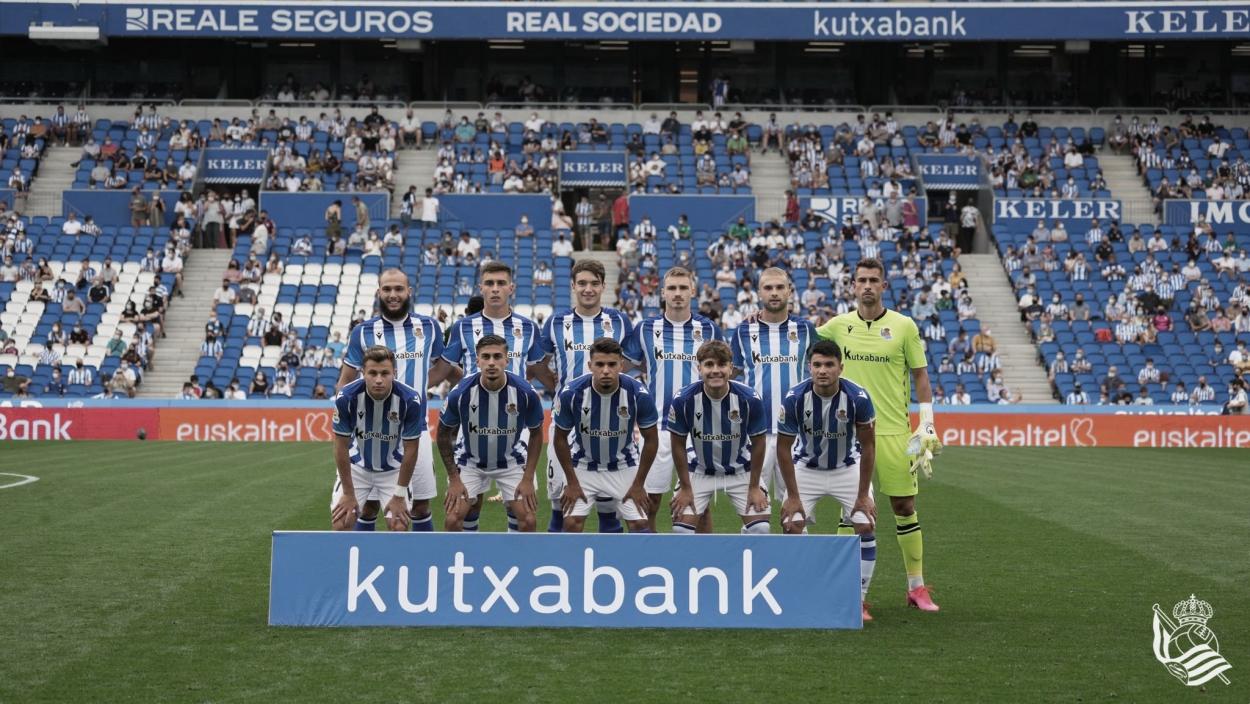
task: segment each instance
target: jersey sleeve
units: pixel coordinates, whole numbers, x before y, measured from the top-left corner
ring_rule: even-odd
[[[706,324],[709,331],[708,340],[724,340],[724,334],[721,329],[720,326],[713,322],[709,321]]]
[[[618,312],[616,318],[616,322],[622,332],[621,333],[621,340],[628,340],[633,334],[635,327],[627,315]]]
[[[407,440],[419,439],[427,427],[427,420],[426,403],[423,396],[417,395],[407,407],[405,417],[403,418],[402,439]]]
[[[553,414],[552,421],[558,427],[564,430],[572,430],[575,425],[575,420],[572,408],[576,405],[573,401],[575,392],[572,388],[566,387],[566,390],[557,395],[553,407]]]
[[[855,394],[853,400],[855,411],[856,424],[868,424],[875,421],[875,409],[870,397],[865,389],[861,388]]]
[[[528,429],[535,430],[540,429],[543,423],[543,410],[542,403],[536,391],[535,392],[532,388],[526,391],[526,409],[523,421]]]
[[[530,322],[533,332],[529,347],[526,353],[526,361],[529,363],[537,363],[544,359],[546,353],[541,343],[542,333],[537,324]]]
[[[640,384],[636,395],[637,417],[637,421],[638,427],[643,429],[656,426],[659,422],[658,412],[655,401],[651,394],[647,391],[644,385]]]
[[[444,335],[441,325],[437,321],[432,319],[430,323],[431,328],[430,332],[431,344],[430,348],[429,359],[436,360],[442,356],[445,348]]]
[[[447,343],[444,347],[441,357],[451,363],[461,365],[464,350],[460,336],[460,325],[457,323],[452,326],[450,335]]]
[[[909,370],[928,366],[925,347],[918,328],[914,320],[908,318],[908,329],[903,348],[906,366]]]
[[[353,429],[351,423],[352,414],[350,406],[350,398],[341,393],[334,398],[334,410],[332,418],[333,431],[337,435],[347,437],[353,436]]]
[[[778,423],[778,433],[790,436],[798,436],[797,394],[790,392],[785,395],[782,401]]]
[[[642,334],[645,323],[632,328],[624,339],[622,343],[624,357],[632,363],[638,366],[645,366],[641,340]]]
[[[732,354],[732,363],[735,368],[742,370],[746,370],[746,363],[741,342],[741,336],[738,329],[729,333],[730,337],[729,342]]]
[[[440,416],[439,423],[441,427],[454,428],[458,428],[461,422],[459,411],[459,402],[460,398],[459,387],[456,387],[448,396],[444,402]]]
[[[763,400],[758,394],[752,393],[748,401],[748,419],[747,436],[756,436],[766,433],[769,429]]]
[[[683,395],[679,395],[670,406],[667,416],[664,423],[664,427],[671,432],[686,435],[690,434],[690,429],[688,419],[685,411],[690,398]]]
[[[553,322],[556,316],[552,316],[545,320],[539,330],[537,340],[537,346],[541,349],[544,354],[554,354],[555,350],[555,345],[553,337]]]
[[[835,329],[837,324],[836,318],[832,318],[815,330],[816,334],[820,339],[836,341]]]
[[[343,363],[350,367],[358,370],[362,368],[364,350],[361,341],[363,334],[363,323],[353,328],[349,334],[348,344],[343,359]]]

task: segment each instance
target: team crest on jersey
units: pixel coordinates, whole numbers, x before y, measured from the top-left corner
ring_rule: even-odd
[[[836,413],[837,421],[845,423],[848,419],[848,415],[846,409],[838,409]]]
[[[413,329],[413,334],[415,338],[424,338],[424,333],[422,326],[415,326]]]
[[[737,423],[741,422],[741,415],[739,411],[735,409],[729,411],[728,416],[729,421],[733,423]]]
[[[797,342],[799,338],[798,332],[795,330],[790,330],[788,334],[788,339],[792,342]]]
[[[336,424],[340,422],[340,415],[337,409],[333,413],[332,422]]]
[[[627,405],[618,406],[618,416],[625,418],[629,418],[629,409]]]
[[[613,330],[613,326],[611,320],[605,317],[602,322],[603,332],[604,330],[605,335],[611,334]]]
[[[892,340],[892,335],[889,327],[883,327],[880,332],[881,337],[885,340]]]
[[[505,408],[505,412],[509,415],[518,415],[518,409],[517,404],[513,403],[508,403]]]
[[[387,415],[389,421],[394,422],[398,422],[400,418],[398,411],[392,410]]]
[[[521,325],[515,325],[513,328],[513,333],[515,337],[521,337],[523,333],[523,329]]]
[[[695,328],[692,332],[692,336],[695,341],[702,341],[703,337],[703,333],[701,328]]]

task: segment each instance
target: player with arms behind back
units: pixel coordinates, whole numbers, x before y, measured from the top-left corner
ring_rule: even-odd
[[[507,371],[508,360],[506,340],[496,335],[486,335],[476,343],[477,371],[464,379],[448,394],[439,423],[438,445],[449,479],[445,502],[447,531],[460,531],[473,503],[488,490],[492,481],[498,486],[520,531],[529,532],[535,530],[535,472],[541,451],[542,403],[532,386],[522,378]],[[529,438],[528,446],[524,436],[527,429]]]
[[[618,502],[620,515],[625,519],[631,532],[653,532],[647,523],[652,502],[644,485],[657,451],[659,418],[655,403],[643,384],[621,373],[624,361],[621,345],[614,340],[606,338],[594,341],[590,350],[590,373],[573,380],[562,390],[553,407],[553,422],[556,426],[553,447],[565,472],[565,484],[560,503],[565,513],[564,532],[581,532],[592,503],[587,496],[605,496]],[[634,438],[635,425],[644,441],[640,454]]]
[[[691,311],[691,306],[696,290],[696,278],[690,270],[677,266],[666,271],[662,281],[663,314],[641,322],[623,344],[626,359],[646,373],[651,396],[661,404],[660,413],[666,417],[672,401],[679,391],[697,380],[698,370],[696,351],[704,342],[720,338],[720,328],[712,320]],[[661,433],[657,455],[646,481],[646,488],[651,497],[652,504],[658,506],[661,496],[673,486],[674,468],[669,434]],[[655,513],[651,512],[649,520],[651,531],[655,531]]]
[[[551,316],[543,324],[540,343],[546,355],[542,363],[534,368],[536,378],[558,394],[571,380],[589,372],[589,350],[592,343],[599,338],[609,338],[621,342],[629,335],[633,327],[627,316],[615,309],[602,306],[601,301],[605,286],[605,269],[601,263],[591,260],[579,260],[571,267],[573,307]],[[548,452],[547,489],[552,508],[548,532],[560,532],[563,522],[563,512],[559,505],[564,483],[564,472],[554,452]],[[623,529],[617,517],[614,504],[603,497],[595,497],[600,533],[620,533]],[[549,366],[553,361],[555,369],[554,375]],[[554,424],[550,431],[554,436]]]
[[[444,379],[457,380],[461,374],[460,368],[439,357],[443,351],[443,332],[437,321],[430,317],[411,312],[411,288],[408,277],[402,270],[391,268],[383,271],[379,276],[376,296],[380,315],[366,320],[350,332],[337,386],[340,390],[361,375],[364,351],[372,345],[383,345],[395,352],[395,376],[397,380],[417,390],[424,399],[429,387],[441,384]],[[412,531],[432,531],[434,526],[429,502],[437,495],[437,485],[434,476],[432,442],[421,443],[410,489],[411,498]]]
[[[409,526],[409,486],[417,460],[421,435],[426,429],[426,405],[422,394],[394,378],[395,367],[393,351],[383,346],[372,346],[365,350],[361,358],[362,377],[344,386],[334,400],[334,456],[338,477],[331,505],[331,516],[334,530],[373,531],[379,506],[385,506],[389,530],[407,530]]]
[[[679,485],[671,501],[674,533],[694,534],[699,516],[706,512],[714,494],[721,489],[729,496],[742,521],[742,533],[769,534],[770,501],[760,483],[766,448],[767,416],[762,399],[749,386],[729,380],[733,370],[731,350],[725,342],[714,340],[703,343],[697,353],[701,380],[682,390],[670,406],[665,425],[670,434]]]
[[[837,316],[818,329],[821,338],[836,342],[842,349],[846,376],[862,386],[872,398],[878,415],[876,429],[878,453],[876,467],[880,491],[888,496],[895,516],[897,538],[902,552],[908,580],[907,600],[909,605],[924,611],[939,611],[923,579],[923,542],[914,501],[918,492],[917,471],[931,472],[930,458],[941,450],[934,423],[932,396],[924,345],[915,321],[884,306],[883,295],[888,286],[883,265],[879,260],[868,258],[856,263],[853,278],[857,309]],[[909,408],[913,382],[920,407],[920,422],[915,432],[911,431]]]
[[[872,497],[872,479],[875,454],[874,409],[869,395],[859,386],[842,378],[842,352],[834,342],[818,341],[808,350],[810,378],[793,387],[784,397],[779,426],[777,453],[781,473],[788,488],[782,516],[785,533],[806,533],[806,519],[820,498],[831,496],[841,504],[843,512],[861,535],[870,535],[875,523],[876,509]],[[875,547],[869,552],[861,543],[861,597],[866,596],[875,566]],[[863,621],[872,621],[867,601],[863,605]],[[802,507],[795,506],[797,497]]]

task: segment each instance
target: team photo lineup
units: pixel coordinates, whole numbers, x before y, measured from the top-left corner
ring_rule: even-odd
[[[430,501],[438,498],[422,391],[445,378],[456,381],[439,414],[436,445],[447,474],[445,531],[476,531],[488,491],[498,490],[511,531],[534,531],[538,525],[537,477],[543,439],[542,401],[526,377],[555,389],[545,482],[552,513],[546,531],[581,532],[592,507],[597,510],[600,532],[654,532],[663,497],[669,490],[673,533],[713,532],[707,505],[721,491],[733,504],[744,533],[770,533],[775,494],[782,532],[802,534],[818,500],[828,495],[840,505],[839,530],[861,536],[861,589],[866,596],[876,561],[874,469],[893,512],[907,572],[907,602],[924,611],[938,611],[924,584],[922,535],[915,507],[919,474],[931,475],[934,455],[942,450],[934,425],[924,345],[914,320],[883,307],[884,265],[868,258],[852,266],[857,308],[817,328],[789,311],[795,292],[787,271],[773,267],[760,273],[761,311],[722,340],[719,326],[690,309],[698,284],[687,268],[671,268],[662,278],[663,314],[634,327],[621,312],[601,305],[605,271],[597,261],[572,265],[573,308],[551,316],[541,329],[511,309],[513,271],[503,263],[482,266],[482,310],[459,320],[447,345],[436,320],[413,313],[408,275],[394,268],[381,273],[377,295],[379,314],[352,330],[334,404],[334,454],[337,471],[330,517],[335,530],[372,531],[383,513],[389,530],[434,531]],[[908,415],[912,382],[916,384],[921,421],[913,433]],[[643,372],[643,381],[626,374],[630,368]]]
[[[1247,0],[304,0],[0,0],[0,704],[390,700],[459,703],[782,699],[884,703],[1250,703],[1250,41]]]

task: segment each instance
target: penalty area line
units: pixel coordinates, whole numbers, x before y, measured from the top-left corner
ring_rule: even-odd
[[[0,490],[13,488],[39,481],[39,477],[14,473],[0,472],[0,477],[17,477],[18,481],[0,484]]]

